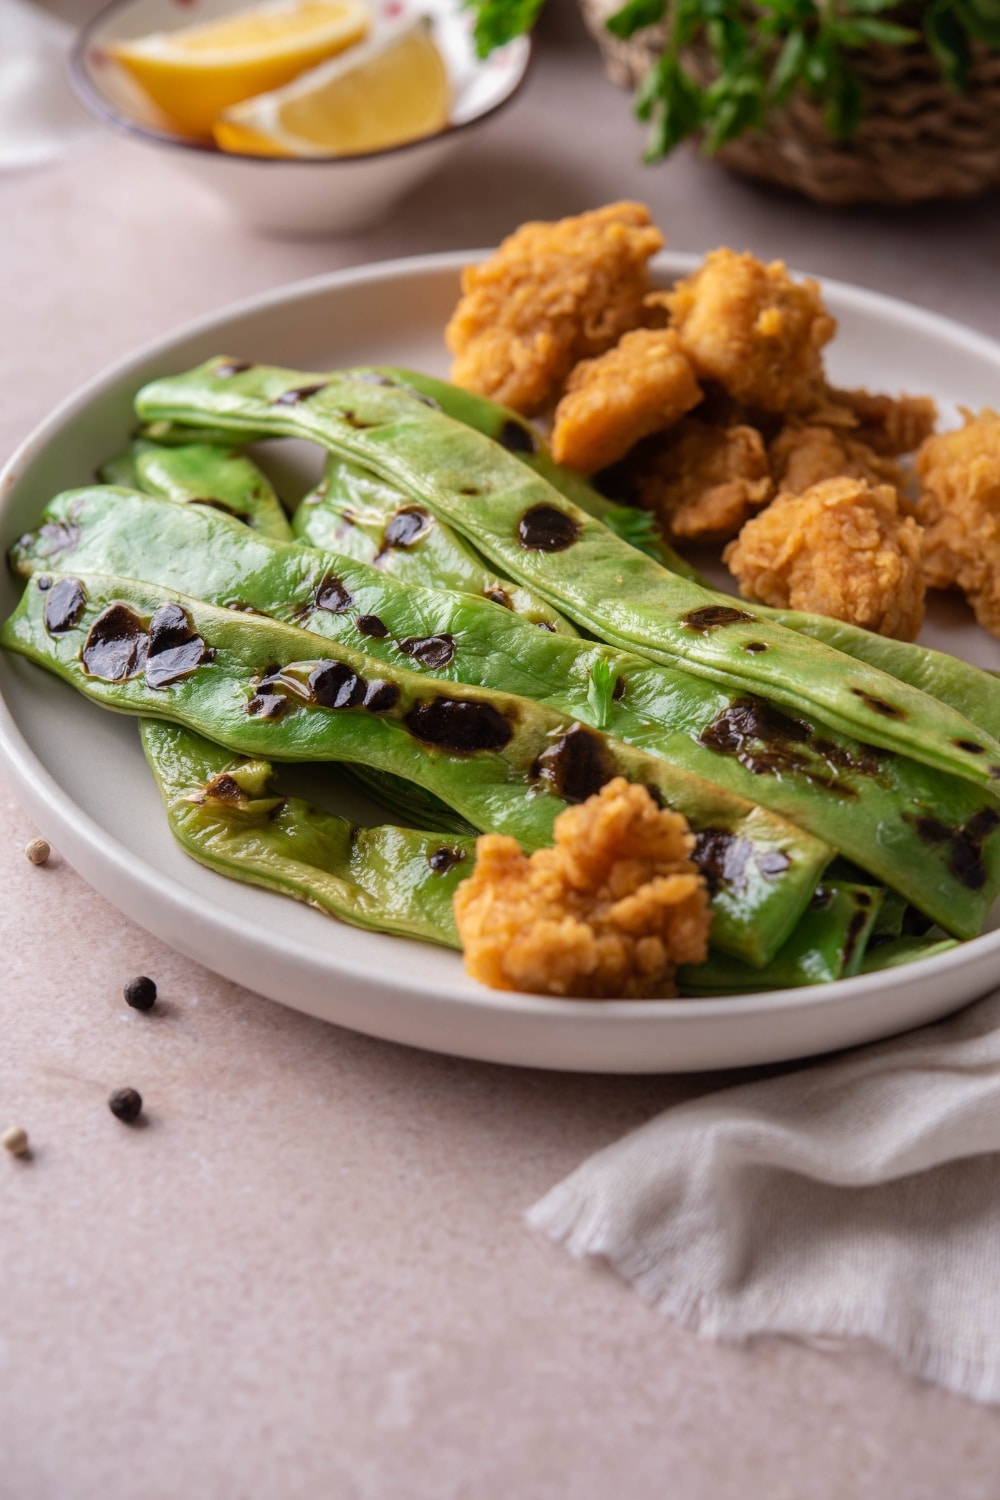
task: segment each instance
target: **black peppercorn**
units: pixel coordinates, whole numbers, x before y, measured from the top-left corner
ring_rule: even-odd
[[[126,1123],[133,1123],[141,1113],[142,1107],[142,1097],[135,1089],[127,1087],[115,1091],[109,1096],[108,1103],[110,1110],[116,1118]]]
[[[155,982],[146,976],[139,976],[125,983],[123,993],[127,1004],[131,1007],[141,1011],[149,1011],[155,1003],[157,996],[157,990]]]

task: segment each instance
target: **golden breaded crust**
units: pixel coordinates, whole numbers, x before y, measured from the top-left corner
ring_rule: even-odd
[[[773,488],[767,454],[760,432],[744,424],[717,426],[694,415],[687,418],[660,442],[644,451],[636,465],[635,492],[640,505],[656,513],[663,529],[678,539],[702,542],[728,541],[772,496]]]
[[[642,322],[642,301],[649,288],[647,261],[665,243],[643,204],[622,202],[554,223],[534,222],[523,225],[482,265],[466,267],[462,280],[463,294],[444,333],[448,349],[456,356],[452,369],[452,381],[532,416],[556,399],[575,362],[601,353]]]
[[[964,411],[964,427],[928,438],[919,449],[913,464],[924,488],[917,506],[918,517],[925,527],[924,574],[928,586],[939,588],[957,586],[965,592],[980,624],[1000,637],[1000,415],[988,409],[976,416]]]
[[[684,816],[660,809],[647,790],[617,777],[585,802],[561,813],[554,823],[555,846],[525,857],[513,838],[488,834],[478,838],[475,871],[455,890],[454,909],[468,974],[493,988],[589,999],[662,997],[675,994],[674,975],[677,964],[705,961],[711,917],[705,880],[689,858],[694,842]]]
[[[915,520],[901,514],[895,490],[889,486],[872,486],[861,480],[842,478],[823,481],[799,495],[781,493],[763,513],[749,522],[724,552],[724,559],[739,582],[742,596],[771,605],[832,616],[897,639],[914,640],[923,618],[924,582],[921,569],[922,533]]]
[[[785,425],[769,446],[769,456],[774,480],[781,490],[800,493],[825,480],[840,477],[862,479],[871,484],[888,483],[900,490],[904,482],[903,472],[894,461],[882,456],[845,428],[794,421]]]
[[[579,362],[569,376],[565,393],[556,409],[551,437],[552,457],[585,473],[594,473],[617,462],[642,438],[670,427],[701,400],[702,393],[690,363],[682,351],[677,333],[672,330],[641,329],[625,334],[615,346],[596,358]]]
[[[815,404],[822,385],[821,349],[833,336],[837,325],[822,304],[818,284],[811,279],[796,283],[789,277],[783,262],[763,263],[751,255],[722,248],[708,254],[701,269],[678,283],[665,298],[672,321],[699,376],[718,381],[734,399],[767,412],[805,411]]]
[[[846,390],[827,388],[821,402],[822,414],[814,418],[833,425],[850,427],[852,436],[883,457],[899,457],[912,452],[933,433],[937,417],[937,409],[933,398],[903,395],[899,397],[871,393],[864,389]]]

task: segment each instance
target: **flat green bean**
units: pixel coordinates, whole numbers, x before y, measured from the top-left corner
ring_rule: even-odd
[[[272,793],[272,766],[265,760],[243,758],[176,724],[145,720],[139,724],[143,749],[164,801],[171,830],[188,855],[222,875],[292,896],[354,925],[460,948],[451,902],[457,883],[471,871],[475,857],[475,838],[443,838],[438,833],[384,826],[367,829],[301,799]]]

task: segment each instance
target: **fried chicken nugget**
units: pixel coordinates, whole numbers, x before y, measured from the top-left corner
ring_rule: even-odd
[[[649,288],[647,261],[665,243],[644,205],[625,201],[553,223],[533,222],[520,226],[485,263],[464,270],[461,298],[445,332],[446,345],[455,356],[451,377],[455,383],[502,402],[529,416],[537,413],[557,398],[574,363],[603,352],[643,321],[642,301]]]
[[[700,378],[716,379],[736,400],[768,412],[805,411],[815,405],[822,386],[821,348],[833,337],[837,324],[824,308],[816,281],[793,282],[781,260],[766,265],[751,255],[722,248],[709,253],[699,271],[677,283],[664,299],[683,345]]]
[[[844,390],[827,387],[821,401],[821,409],[813,419],[837,426],[851,428],[851,435],[879,455],[888,458],[900,457],[913,451],[933,433],[937,417],[937,409],[933,398],[903,395],[899,397],[871,393],[864,389]]]
[[[925,527],[924,574],[928,586],[938,588],[957,586],[966,594],[980,624],[995,635],[1000,636],[1000,415],[986,408],[978,416],[963,410],[964,427],[925,439],[913,463],[924,487],[917,508],[918,517]]]
[[[754,428],[743,424],[716,426],[697,415],[688,417],[654,447],[647,446],[635,467],[634,491],[639,504],[655,513],[665,531],[677,538],[697,542],[728,541],[775,493],[762,435]]]
[[[897,495],[891,486],[869,484],[860,479],[834,478],[815,485],[801,494],[781,493],[763,513],[746,524],[736,541],[727,546],[723,559],[739,582],[742,596],[771,605],[831,616],[901,640],[914,640],[923,619],[924,583],[921,567],[922,532],[914,518],[901,515]]]
[[[699,402],[703,394],[675,331],[639,329],[625,334],[613,348],[594,359],[579,362],[570,374],[564,395],[556,408],[550,446],[555,460],[590,474],[616,463],[642,438],[670,427]]]
[[[809,422],[792,421],[784,426],[769,447],[769,457],[774,480],[781,490],[800,493],[825,480],[840,477],[864,480],[871,484],[890,484],[899,490],[905,482],[902,471],[893,460],[881,456],[865,443],[843,428]]]
[[[689,858],[695,842],[683,815],[660,809],[646,789],[618,777],[580,805],[563,811],[554,823],[555,846],[525,857],[514,839],[494,834],[479,837],[473,874],[458,886],[453,902],[467,970],[472,977],[494,988],[582,998],[650,998],[676,994],[673,977],[678,964],[705,961],[711,916],[706,880]]]

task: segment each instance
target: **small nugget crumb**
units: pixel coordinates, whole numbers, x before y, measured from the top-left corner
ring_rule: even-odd
[[[4,1131],[0,1139],[5,1150],[13,1156],[24,1156],[28,1154],[29,1148],[29,1140],[27,1132],[21,1127],[11,1127]]]
[[[456,356],[451,374],[455,383],[502,402],[529,416],[535,414],[556,399],[576,361],[602,353],[643,321],[643,299],[649,290],[648,259],[663,246],[663,235],[652,225],[648,209],[640,203],[621,202],[553,223],[533,222],[520,226],[484,264],[467,267],[462,277],[462,296],[446,329],[446,346]]]
[[[692,415],[683,422],[660,443],[648,450],[636,464],[635,493],[640,505],[655,512],[666,531],[679,539],[701,542],[729,541],[774,493],[764,442],[758,430],[743,424],[719,426]]]
[[[925,527],[924,550],[924,573],[928,586],[939,588],[958,586],[966,595],[981,626],[1000,637],[1000,415],[988,409],[976,416],[965,411],[963,428],[927,438],[916,455],[914,466],[924,487],[918,506],[918,517]]]
[[[701,400],[702,392],[675,331],[639,329],[626,334],[615,347],[595,359],[582,361],[572,371],[563,397],[555,411],[551,443],[553,458],[585,473],[593,473],[617,462],[641,439],[672,426]]]
[[[745,525],[737,540],[727,547],[723,558],[738,580],[743,597],[771,605],[827,615],[902,640],[914,640],[923,618],[924,584],[921,570],[922,530],[912,518],[901,515],[895,490],[886,485],[872,486],[860,480],[843,478],[824,481],[799,494],[781,493],[763,513]]]
[[[589,999],[673,996],[675,966],[705,961],[711,917],[706,881],[689,858],[695,843],[684,816],[659,808],[647,789],[616,777],[588,800],[561,813],[554,823],[555,846],[525,857],[514,838],[494,834],[478,838],[475,871],[457,889],[453,903],[468,974],[493,988]]]
[[[25,846],[24,853],[29,862],[36,866],[44,865],[49,859],[51,852],[49,844],[42,838],[34,838]]]
[[[699,377],[717,380],[734,399],[765,412],[804,411],[815,405],[822,386],[821,348],[833,337],[837,324],[824,308],[816,281],[793,282],[781,260],[766,265],[751,255],[723,248],[709,253],[701,269],[679,283],[664,297],[674,325]]]

